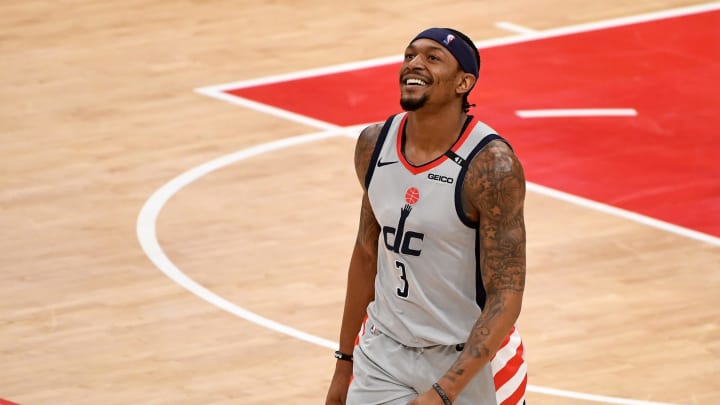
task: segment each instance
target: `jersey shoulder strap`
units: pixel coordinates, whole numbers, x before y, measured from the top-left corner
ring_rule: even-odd
[[[511,145],[503,138],[496,133],[495,130],[476,118],[473,118],[470,124],[472,127],[468,139],[456,150],[448,150],[445,154],[448,158],[460,166],[465,168],[475,155],[493,140],[500,140],[508,145],[512,149]]]
[[[389,133],[396,132],[399,130],[399,126],[405,113],[398,114],[395,114],[389,117],[385,122],[381,130],[376,142],[365,177],[365,188],[368,189],[376,166],[384,144]]]
[[[470,142],[466,142],[453,156],[448,156],[461,167],[455,189],[455,203],[456,211],[460,220],[467,226],[473,228],[477,228],[479,222],[469,219],[465,213],[462,202],[462,194],[463,184],[471,161],[479,152],[491,142],[495,140],[499,140],[505,143],[512,151],[512,147],[508,141],[496,133],[492,128],[478,120],[472,131]]]

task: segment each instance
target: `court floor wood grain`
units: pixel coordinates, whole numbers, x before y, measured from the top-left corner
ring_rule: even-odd
[[[0,169],[0,287],[0,397],[23,404],[322,404],[334,364],[330,349],[277,333],[218,309],[169,280],[146,256],[136,238],[137,214],[153,192],[180,173],[218,157],[262,143],[317,131],[311,128],[194,94],[194,87],[398,54],[411,35],[430,25],[456,26],[478,40],[508,35],[493,24],[503,20],[539,30],[695,4],[691,1],[653,0],[590,2],[577,0],[509,1],[285,1],[62,1],[33,1],[0,4]],[[525,304],[519,324],[526,343],[531,385],[601,395],[684,404],[720,404],[720,248],[529,192],[527,203],[529,277]],[[241,161],[203,177],[178,192],[161,211],[157,224],[159,242],[169,258],[188,276],[225,299],[267,318],[329,340],[337,339],[349,255],[354,239],[360,193],[352,168],[353,139],[340,137],[306,144]],[[579,404],[587,401],[530,391],[529,404]]]

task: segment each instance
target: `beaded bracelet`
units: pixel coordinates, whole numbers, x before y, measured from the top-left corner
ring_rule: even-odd
[[[452,403],[445,392],[442,388],[438,383],[434,383],[432,386],[441,398],[443,401],[444,405],[452,405]]]

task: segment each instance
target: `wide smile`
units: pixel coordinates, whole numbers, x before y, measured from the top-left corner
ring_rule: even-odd
[[[404,84],[407,86],[419,86],[423,87],[427,86],[427,83],[424,81],[420,79],[414,78],[408,78],[410,79],[406,79]]]
[[[423,89],[429,86],[429,82],[421,78],[415,77],[410,78],[404,78],[401,82],[402,88],[408,90],[419,89]]]

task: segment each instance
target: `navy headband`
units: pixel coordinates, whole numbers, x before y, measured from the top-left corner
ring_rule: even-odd
[[[414,38],[411,43],[421,38],[430,39],[440,44],[448,50],[455,58],[458,62],[460,66],[465,72],[473,75],[477,78],[479,74],[479,69],[478,60],[471,46],[475,46],[467,43],[450,30],[446,28],[431,28],[423,31]]]

